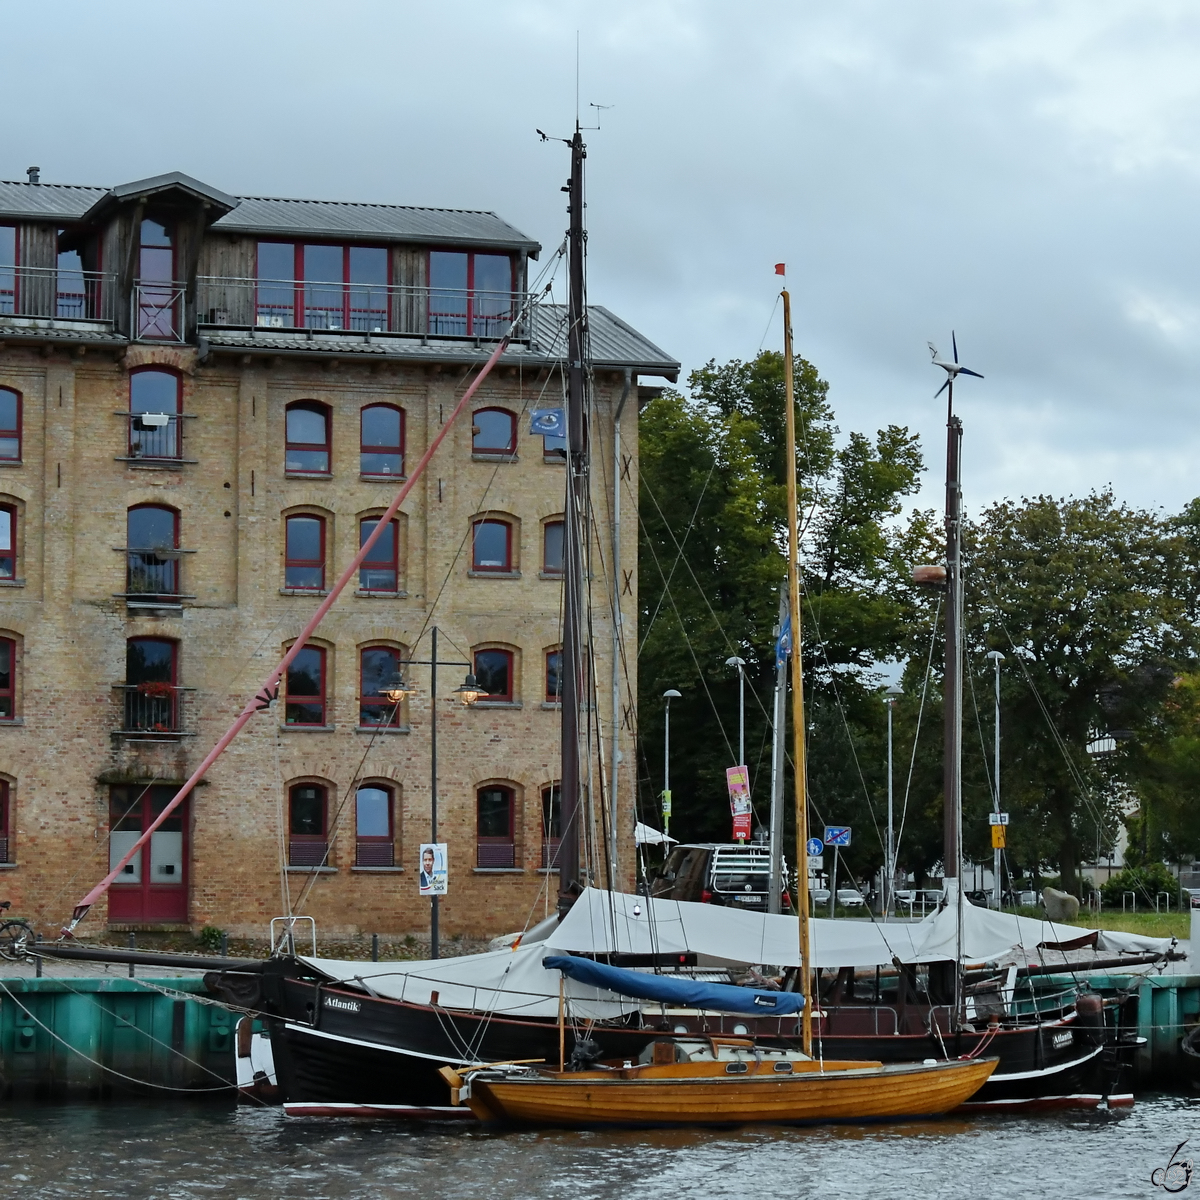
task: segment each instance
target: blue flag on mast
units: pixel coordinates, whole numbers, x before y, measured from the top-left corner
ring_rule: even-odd
[[[785,617],[775,648],[775,656],[776,668],[783,666],[792,651],[792,634],[790,613]]]

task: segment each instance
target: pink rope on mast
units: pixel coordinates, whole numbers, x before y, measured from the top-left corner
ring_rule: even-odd
[[[410,492],[455,421],[509,344],[507,335],[500,342],[432,441],[411,475],[394,499],[356,555],[338,579],[284,657],[272,671],[230,727],[159,815],[142,834],[116,866],[76,905],[70,923],[62,932],[70,936],[95,902],[104,896],[123,869],[148,841],[169,815],[197,784],[242,729],[257,712],[266,711],[277,696],[277,685],[287,668],[315,631]]]

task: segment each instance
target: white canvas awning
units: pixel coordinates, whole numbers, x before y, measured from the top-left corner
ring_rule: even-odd
[[[672,845],[676,844],[677,840],[645,823],[637,822],[634,829],[635,845],[656,845],[665,844]]]

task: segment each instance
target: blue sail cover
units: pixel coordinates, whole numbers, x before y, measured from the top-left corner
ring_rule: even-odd
[[[557,970],[577,981],[624,995],[691,1007],[747,1014],[788,1015],[799,1013],[803,1007],[803,997],[796,993],[752,989],[738,986],[700,982],[684,978],[653,974],[606,965],[590,959],[570,956],[549,956],[541,964],[548,970]]]

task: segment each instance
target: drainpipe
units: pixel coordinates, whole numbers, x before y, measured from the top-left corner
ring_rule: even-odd
[[[618,880],[618,769],[621,753],[619,746],[620,714],[619,663],[623,621],[621,605],[620,540],[621,454],[620,422],[624,407],[632,390],[634,380],[631,368],[625,368],[624,385],[614,416],[613,446],[614,484],[612,546],[611,556],[613,587],[611,685],[611,733],[609,805],[609,842],[610,888],[616,892]]]

